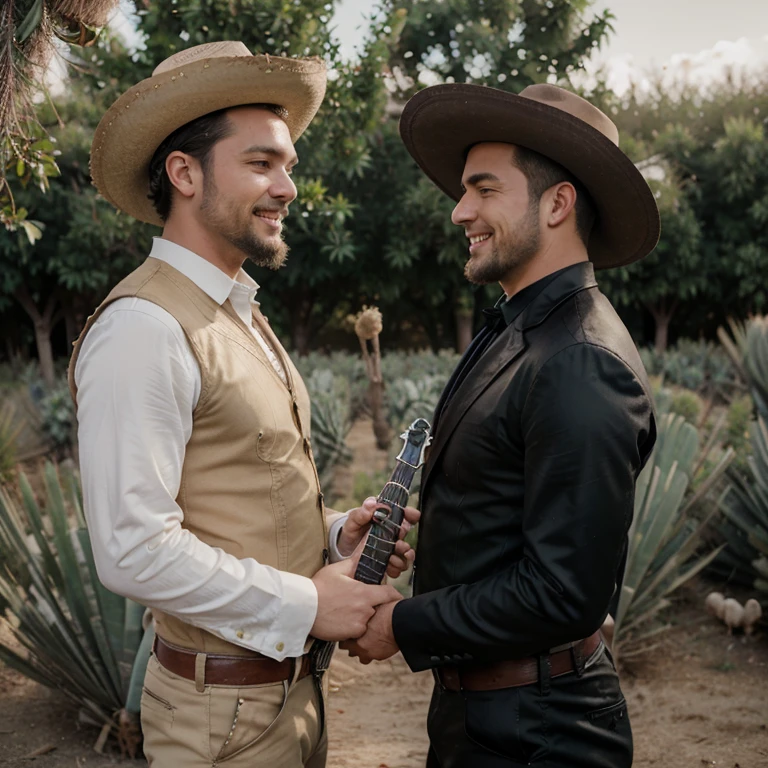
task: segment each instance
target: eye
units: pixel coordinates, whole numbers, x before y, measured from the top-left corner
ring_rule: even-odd
[[[490,188],[485,187],[483,188],[479,188],[478,192],[482,195],[494,191]]]
[[[256,160],[251,162],[250,160],[249,165],[264,169],[269,169],[269,162],[264,160]]]

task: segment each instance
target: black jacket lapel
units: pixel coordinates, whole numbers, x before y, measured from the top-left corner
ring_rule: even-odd
[[[421,491],[423,495],[431,472],[436,465],[441,452],[461,420],[472,405],[502,371],[512,363],[526,348],[525,331],[542,323],[556,308],[579,292],[596,287],[593,265],[588,261],[573,266],[556,277],[521,313],[490,346],[466,377],[447,404],[443,407],[446,394],[450,388],[446,386],[436,410],[436,417],[432,432],[434,438],[422,476]]]
[[[513,325],[507,327],[501,335],[495,340],[466,377],[442,412],[438,405],[439,421],[439,432],[435,424],[434,438],[422,479],[422,488],[426,487],[429,475],[446,443],[469,408],[491,384],[497,376],[521,354],[525,347],[523,331]]]

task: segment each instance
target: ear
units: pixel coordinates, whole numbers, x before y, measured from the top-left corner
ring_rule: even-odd
[[[563,223],[568,217],[575,206],[577,194],[573,185],[567,182],[562,182],[550,188],[546,193],[549,199],[548,213],[546,219],[547,225],[554,228]]]
[[[191,156],[180,151],[172,151],[166,159],[166,171],[173,187],[185,198],[191,198],[197,192],[202,190],[202,170],[197,160]]]

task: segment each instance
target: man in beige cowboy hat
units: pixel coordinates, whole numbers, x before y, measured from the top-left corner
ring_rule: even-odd
[[[474,768],[526,765],[554,768],[630,768],[633,737],[614,665],[598,633],[607,615],[615,613],[625,565],[636,478],[652,450],[656,434],[649,383],[632,339],[596,283],[594,269],[627,264],[645,256],[658,242],[659,218],[653,195],[637,169],[618,148],[618,131],[606,115],[573,93],[550,85],[532,85],[518,95],[473,85],[445,85],[426,89],[412,98],[402,114],[401,135],[411,155],[431,179],[457,202],[452,218],[468,237],[467,279],[480,284],[499,282],[504,292],[443,392],[434,421],[434,439],[422,479],[420,528],[414,598],[379,607],[364,636],[347,647],[364,659],[385,658],[400,648],[412,670],[432,669],[436,682],[427,725],[430,737],[429,768]]]
[[[85,509],[99,574],[106,587],[153,608],[157,639],[148,667],[141,707],[145,754],[157,768],[208,766],[323,767],[326,753],[322,683],[330,642],[361,635],[376,605],[400,597],[391,586],[367,586],[353,580],[354,560],[341,560],[354,550],[374,512],[370,503],[334,520],[328,520],[310,445],[309,399],[301,378],[258,308],[256,283],[241,269],[246,257],[262,267],[278,268],[286,256],[281,224],[297,191],[289,175],[297,159],[293,145],[315,115],[324,95],[326,75],[322,60],[252,56],[242,43],[225,42],[194,47],[163,61],[149,78],[128,90],[106,113],[95,134],[91,156],[93,180],[104,197],[132,217],[164,227],[145,263],[116,286],[88,321],[74,349],[69,382],[78,407],[80,453]],[[413,553],[400,541],[390,563],[390,575],[400,573]]]

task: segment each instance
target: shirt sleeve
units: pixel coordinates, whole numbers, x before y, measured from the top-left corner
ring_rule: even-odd
[[[329,538],[328,544],[329,548],[330,563],[333,563],[348,559],[351,555],[346,556],[341,554],[338,548],[338,540],[342,529],[349,516],[349,512],[343,513],[336,512],[332,510],[328,510],[327,519]]]
[[[396,640],[414,671],[458,660],[525,657],[590,635],[599,628],[608,611],[633,514],[635,481],[645,455],[644,447],[653,430],[652,407],[640,381],[626,364],[609,350],[587,344],[577,344],[564,350],[545,364],[530,388],[521,414],[510,420],[519,425],[525,446],[523,531],[524,556],[477,583],[447,587],[400,602],[394,611],[393,622]]]
[[[122,298],[106,309],[85,338],[76,367],[79,448],[85,511],[99,577],[107,588],[152,608],[156,608],[233,643],[277,659],[301,655],[317,612],[317,592],[311,579],[275,569],[248,558],[240,559],[204,543],[182,527],[183,513],[177,502],[186,447],[192,431],[192,415],[200,390],[199,369],[180,325],[169,313],[148,301]]]

